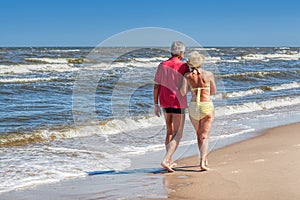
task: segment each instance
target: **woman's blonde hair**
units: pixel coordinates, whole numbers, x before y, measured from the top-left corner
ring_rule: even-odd
[[[189,53],[187,61],[187,64],[193,69],[201,67],[203,65],[205,58],[205,56],[196,51],[192,51],[194,52]]]

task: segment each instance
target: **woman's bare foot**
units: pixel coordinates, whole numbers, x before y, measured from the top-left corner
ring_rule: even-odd
[[[172,168],[177,166],[177,163],[173,162],[171,162],[170,167]]]
[[[161,166],[167,170],[169,172],[174,172],[174,169],[173,171],[172,166],[168,165],[164,160],[161,164]]]
[[[206,159],[205,161],[201,159],[200,164],[200,168],[202,171],[206,171],[211,170],[206,166],[208,165],[208,161]]]

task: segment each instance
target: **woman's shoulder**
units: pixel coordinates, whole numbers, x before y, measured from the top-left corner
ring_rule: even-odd
[[[187,78],[191,77],[192,72],[186,72],[184,75],[185,78]]]
[[[213,72],[205,70],[203,70],[204,74],[208,76],[213,76]]]

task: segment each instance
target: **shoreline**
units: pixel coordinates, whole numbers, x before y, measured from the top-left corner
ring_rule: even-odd
[[[272,175],[283,172],[286,167],[290,167],[289,160],[285,160],[289,166],[279,166],[274,169],[274,162],[268,163],[269,159],[279,157],[285,159],[286,151],[297,150],[299,156],[300,144],[300,137],[295,133],[300,127],[299,122],[262,130],[261,134],[256,133],[252,133],[252,137],[243,138],[225,146],[222,146],[210,152],[208,156],[210,171],[199,173],[198,161],[199,162],[198,154],[192,154],[176,161],[177,165],[175,173],[145,173],[126,175],[106,175],[88,176],[66,180],[61,182],[51,184],[47,184],[0,194],[1,199],[37,199],[41,198],[46,199],[92,199],[94,198],[109,199],[112,193],[117,198],[126,197],[132,199],[229,199],[248,199],[248,191],[251,190],[251,194],[259,196],[252,196],[249,199],[257,198],[260,199],[276,199],[281,191],[275,184],[282,183],[281,179],[272,180],[272,176],[267,178],[272,184],[263,180],[258,179],[257,182],[262,182],[266,185],[258,184],[270,196],[264,196],[258,195],[255,187],[250,187],[245,190],[251,182],[247,183],[251,177],[254,181],[257,176],[255,170],[266,172]],[[158,151],[146,158],[150,167],[158,167],[157,158],[163,156],[163,151]],[[293,143],[289,150],[277,148],[286,148],[287,144],[279,144],[282,139],[279,133],[278,137],[278,130],[283,129],[285,135],[290,136],[283,142]],[[283,193],[287,195],[285,199],[293,199],[294,196],[300,197],[300,193],[292,194]],[[146,160],[138,159],[134,166],[138,168],[145,169],[140,163]],[[295,169],[300,167],[300,162],[294,157],[295,163]],[[228,191],[236,195],[228,197]],[[294,186],[300,184],[300,182],[293,183]],[[273,189],[278,192],[272,195]],[[294,173],[298,173],[295,177],[300,176],[299,172]],[[257,169],[258,165],[263,168]],[[270,144],[272,150],[268,149]],[[292,191],[298,192],[295,188]],[[247,160],[248,155],[251,159]],[[276,170],[271,172],[269,169]],[[259,153],[265,153],[263,156]],[[248,167],[254,165],[253,168]],[[247,172],[245,176],[243,172]],[[260,177],[264,177],[263,173]]]
[[[263,131],[261,135],[220,148],[212,151],[208,157],[210,170],[206,172],[200,172],[198,163],[199,159],[197,155],[181,159],[177,161],[178,166],[175,170],[175,173],[169,173],[164,175],[164,184],[168,191],[168,197],[163,199],[300,199],[300,192],[298,188],[300,181],[297,177],[300,177],[300,162],[299,158],[300,152],[300,134],[298,133],[300,128],[300,122],[271,128]]]

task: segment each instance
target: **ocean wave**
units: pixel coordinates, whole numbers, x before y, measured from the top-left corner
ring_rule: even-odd
[[[283,73],[280,71],[258,71],[256,72],[251,72],[237,73],[229,74],[219,75],[223,78],[239,77],[253,76],[258,77],[264,77],[266,75],[271,75]]]
[[[232,92],[226,93],[222,96],[226,98],[231,98],[242,97],[255,94],[260,94],[265,92],[262,89],[254,88],[252,89],[251,89],[244,91]]]
[[[25,61],[34,63],[49,64],[81,64],[85,62],[89,63],[90,61],[88,59],[80,58],[50,58],[45,57],[41,58],[25,58]]]
[[[79,52],[83,50],[80,49],[51,49],[47,50],[47,52]]]
[[[168,59],[167,57],[153,57],[151,58],[133,58],[133,61],[144,62],[161,62]]]
[[[29,62],[40,63],[44,63],[59,64],[66,64],[68,63],[67,58],[25,58],[25,61]]]
[[[29,65],[23,64],[21,65],[0,65],[0,74],[25,74],[29,73],[52,72],[72,72],[77,71],[81,68],[76,68],[72,66],[74,65],[68,64],[41,64]]]
[[[213,56],[208,56],[206,57],[205,58],[205,63],[211,64],[218,63],[236,63],[240,62],[240,60],[236,60],[234,59],[230,60],[226,59],[222,59],[221,57]],[[135,58],[131,60],[134,61],[145,63],[155,63],[157,64],[163,61],[169,59],[166,57],[155,57],[151,58]]]
[[[135,61],[145,63],[155,63],[159,64],[159,63],[168,59],[170,58],[167,57],[154,57],[150,58],[134,58],[129,60],[131,61]],[[205,63],[211,63],[228,62],[240,62],[237,60],[224,60],[220,57],[214,56],[206,56],[205,59]]]
[[[299,88],[300,86],[300,82],[294,82],[292,83],[283,84],[279,85],[271,86],[267,89],[271,88],[269,89],[271,90],[275,90],[273,91],[280,90],[290,89]]]
[[[95,122],[90,124],[86,121],[85,125],[74,127],[51,130],[51,129],[36,131],[29,134],[15,133],[9,133],[5,135],[0,136],[0,147],[13,146],[25,145],[33,143],[37,143],[51,141],[85,137],[97,135],[100,135],[105,137],[111,135],[116,135],[122,133],[130,133],[134,132],[138,130],[143,130],[147,129],[151,127],[163,127],[164,123],[163,119],[152,116],[147,117],[131,118],[116,119],[112,119],[105,121],[99,122]],[[216,117],[227,115],[231,115],[241,113],[247,113],[293,105],[300,104],[300,97],[282,97],[275,99],[259,102],[245,103],[236,105],[232,105],[217,107],[215,109]],[[279,86],[274,86],[274,89],[279,88],[292,88],[300,85],[298,83],[293,83]],[[237,94],[230,94],[234,97],[244,95],[248,95],[256,90],[249,90],[248,92]],[[143,135],[143,140],[145,137]]]
[[[242,113],[248,113],[258,111],[271,109],[294,105],[299,104],[300,104],[300,98],[298,97],[282,97],[284,98],[279,98],[272,100],[270,100],[259,102],[246,103],[242,104],[228,106],[216,108],[215,112],[217,117],[218,116],[223,115],[225,112],[225,115],[230,115]]]
[[[296,51],[292,51],[282,50],[278,53],[270,54],[250,54],[242,56],[240,56],[234,57],[238,60],[256,61],[262,61],[267,62],[271,60],[287,60],[285,61],[292,60],[299,60],[300,58],[300,53]]]
[[[129,119],[131,118],[123,119],[114,119],[92,124],[92,125],[79,126],[75,128],[63,128],[59,130],[42,130],[33,132],[29,134],[15,133],[11,133],[0,135],[0,147],[15,146],[20,146],[29,144],[33,143],[37,143],[49,141],[59,140],[75,138],[86,137],[96,135],[102,135],[102,136],[128,132],[132,131],[146,128],[154,126],[159,126],[163,125],[163,121],[159,118],[155,117],[142,117],[138,119]]]
[[[265,91],[269,91],[286,90],[291,89],[300,88],[300,83],[296,82],[292,82],[294,83],[289,83],[285,84],[270,86],[261,86],[256,88],[252,88],[248,90],[235,92],[231,92],[225,93],[223,94],[223,98],[234,98],[248,96],[248,95],[261,94],[265,92]]]
[[[243,79],[249,77],[255,77],[260,78],[268,76],[276,77],[277,76],[287,76],[292,74],[296,74],[300,73],[300,70],[283,71],[279,71],[275,70],[277,71],[260,71],[250,72],[238,73],[228,74],[218,75],[222,78],[228,78]]]
[[[47,82],[54,81],[60,79],[57,77],[50,77],[46,78],[10,78],[0,79],[0,83],[25,83],[42,82]]]
[[[208,63],[212,63],[223,62],[225,61],[221,59],[221,57],[207,56],[206,58],[205,56],[205,61],[203,62]]]
[[[91,152],[84,149],[77,144],[72,143],[58,144],[53,143],[50,145],[42,145],[44,144],[15,148],[6,148],[2,149],[1,161],[2,161],[0,170],[1,176],[0,180],[2,184],[0,190],[0,194],[6,192],[30,187],[45,184],[53,183],[72,178],[86,176],[85,170],[92,170],[96,168],[105,168],[104,162],[91,156]],[[99,152],[95,152],[102,158],[104,155]],[[64,161],[68,159],[68,163]]]
[[[197,51],[219,51],[219,49],[215,48],[204,47],[202,48],[193,48],[190,50]]]

